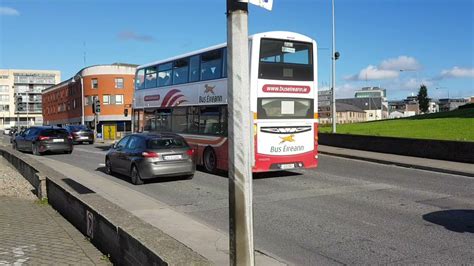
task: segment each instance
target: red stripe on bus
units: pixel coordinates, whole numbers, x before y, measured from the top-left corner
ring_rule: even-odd
[[[161,106],[162,107],[167,107],[168,103],[168,102],[173,95],[179,92],[180,92],[180,91],[176,89],[172,89],[172,90],[168,92],[164,98],[162,103]]]
[[[169,101],[167,107],[169,107],[173,106],[176,101],[181,97],[185,97],[184,96],[183,94],[175,94]]]

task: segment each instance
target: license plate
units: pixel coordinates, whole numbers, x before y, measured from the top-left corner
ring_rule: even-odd
[[[64,142],[64,140],[62,139],[53,139],[53,142]]]
[[[284,169],[291,169],[295,168],[294,164],[283,164],[279,166],[281,167],[279,168]]]
[[[182,159],[182,155],[167,155],[169,156],[164,156],[164,159],[167,160],[175,160]]]

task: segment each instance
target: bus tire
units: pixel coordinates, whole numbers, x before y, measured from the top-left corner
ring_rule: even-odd
[[[217,169],[217,157],[215,152],[213,148],[209,147],[208,147],[204,150],[203,157],[203,164],[206,171],[210,173],[215,173]]]

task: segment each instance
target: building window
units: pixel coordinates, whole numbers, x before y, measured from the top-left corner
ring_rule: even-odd
[[[121,89],[124,88],[124,83],[123,78],[115,78],[115,88]]]
[[[122,105],[124,101],[123,100],[123,95],[115,95],[115,104],[120,105]]]
[[[97,89],[98,87],[98,80],[95,78],[91,80],[92,87],[93,89]]]
[[[0,92],[9,92],[9,86],[7,85],[0,85]]]
[[[103,95],[103,99],[102,102],[104,105],[109,104],[110,104],[110,95]]]

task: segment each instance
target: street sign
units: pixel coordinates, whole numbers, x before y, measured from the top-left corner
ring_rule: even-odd
[[[327,96],[332,96],[332,90],[321,90],[323,91],[318,91],[318,96],[329,95]]]
[[[272,10],[273,0],[240,0],[240,2],[251,3],[251,4],[259,6],[271,11]]]
[[[321,107],[325,106],[329,106],[331,105],[331,101],[318,101],[318,106]]]
[[[332,96],[330,95],[319,95],[318,97],[318,101],[330,101],[332,100]]]

